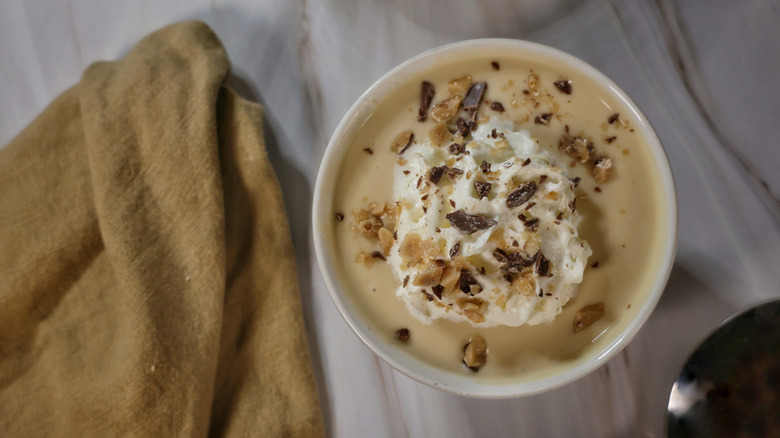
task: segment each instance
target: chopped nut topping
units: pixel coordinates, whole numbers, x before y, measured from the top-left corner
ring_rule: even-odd
[[[507,196],[506,205],[510,208],[518,207],[526,202],[532,198],[536,191],[536,183],[532,181],[520,185],[513,191]]]
[[[534,123],[537,124],[545,125],[549,125],[551,119],[553,114],[551,113],[544,113],[537,115],[534,120]]]
[[[448,90],[451,95],[464,95],[469,88],[471,87],[473,82],[471,76],[466,75],[462,77],[452,80],[448,83]]]
[[[563,93],[569,96],[572,92],[572,88],[571,81],[567,80],[560,80],[553,83],[556,88]]]
[[[583,330],[599,319],[604,315],[604,303],[596,303],[584,307],[575,315],[573,327],[573,331],[576,333]]]
[[[452,137],[452,135],[449,131],[445,122],[440,122],[433,127],[429,132],[429,136],[431,143],[435,146],[440,146]]]
[[[363,236],[368,238],[373,237],[377,237],[377,232],[383,225],[380,219],[364,209],[357,209],[352,211],[358,226],[358,230]]]
[[[414,134],[411,130],[407,130],[398,134],[393,141],[391,145],[391,150],[399,155],[404,153],[412,143],[414,139]]]
[[[487,356],[487,345],[485,340],[482,337],[474,335],[471,339],[465,346],[464,349],[463,364],[469,369],[474,372],[478,371],[486,364]]]
[[[435,94],[435,87],[429,82],[423,81],[421,85],[420,100],[420,104],[418,112],[418,121],[423,122],[427,119],[427,111],[432,101]]]
[[[457,210],[446,215],[446,218],[452,226],[462,233],[467,234],[472,234],[477,231],[487,229],[496,225],[497,221],[487,217],[481,216],[470,215],[461,210]]]
[[[475,180],[474,184],[477,195],[479,199],[484,198],[488,196],[492,188],[492,184],[488,182],[476,181]]]
[[[418,273],[414,278],[413,285],[418,286],[429,287],[434,286],[440,283],[441,278],[443,274],[443,267],[438,265],[434,263]]]
[[[385,255],[389,255],[393,245],[395,241],[393,237],[393,233],[392,233],[386,228],[383,227],[379,229],[377,234],[379,239],[380,246],[382,250]]]
[[[410,337],[410,333],[409,329],[405,328],[400,328],[402,329],[398,329],[395,333],[395,338],[400,341],[404,343],[408,342]]]
[[[590,157],[590,152],[593,148],[593,143],[586,138],[580,137],[573,137],[566,135],[561,135],[559,142],[559,149],[563,152],[576,159],[581,163],[586,163]]]
[[[462,99],[460,96],[454,96],[437,103],[439,104],[434,105],[430,112],[430,115],[433,120],[437,122],[448,122],[456,116],[459,110]]]
[[[593,169],[593,175],[595,180],[599,183],[604,183],[608,181],[612,168],[612,163],[610,158],[603,156],[605,157],[600,157],[595,160],[595,165]]]

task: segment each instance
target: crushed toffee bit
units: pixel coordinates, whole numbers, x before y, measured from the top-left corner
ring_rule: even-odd
[[[562,135],[559,140],[559,147],[560,151],[565,153],[579,161],[581,163],[586,163],[590,157],[590,152],[593,148],[593,143],[587,139],[582,137],[573,137],[566,135]]]
[[[481,172],[487,173],[491,171],[491,164],[486,161],[482,161],[481,165],[480,163],[480,169],[483,171]]]
[[[382,261],[386,261],[386,259],[382,253],[378,251],[375,251],[371,253],[371,257],[382,260]]]
[[[460,116],[457,120],[456,125],[458,133],[462,136],[465,137],[470,134],[470,130],[466,120],[461,117]]]
[[[593,175],[595,180],[599,183],[603,183],[607,182],[610,176],[612,169],[612,164],[611,159],[605,156],[597,158],[594,162]]]
[[[400,341],[404,343],[408,342],[408,341],[410,337],[410,333],[409,329],[405,328],[400,328],[402,329],[398,329],[395,333],[395,338]]]
[[[531,163],[531,159],[529,158],[528,158],[522,163],[521,167],[525,167]]]
[[[541,184],[545,182],[549,175],[543,174],[539,176],[541,177],[540,178],[539,183]]]
[[[403,279],[402,286],[405,287],[406,287],[410,278],[410,276],[408,275]]]
[[[498,62],[496,61],[491,61],[491,68],[492,66],[493,70],[497,70],[496,71],[500,69],[500,66]]]
[[[460,175],[464,173],[464,171],[458,168],[450,168],[447,172],[447,176],[451,179],[453,179]]]
[[[545,125],[549,125],[550,121],[552,117],[552,113],[544,113],[537,115],[534,120],[534,123],[537,124]]]
[[[560,80],[553,83],[556,88],[561,92],[569,96],[572,92],[572,88],[571,81],[567,80]]]
[[[379,239],[380,246],[382,250],[384,255],[389,255],[391,249],[394,244],[395,240],[392,234],[387,228],[383,227],[379,229],[377,234]]]
[[[549,260],[539,251],[537,259],[537,267],[536,265],[537,272],[540,277],[552,277],[551,264]]]
[[[578,187],[579,183],[580,183],[581,179],[580,177],[574,177],[569,179],[571,180],[571,181],[574,187],[574,188]]]
[[[605,139],[606,144],[607,143],[610,144],[616,140],[618,138],[615,136],[611,136]]]
[[[450,154],[457,155],[458,155],[462,154],[465,150],[465,144],[461,144],[453,143],[448,147]]]
[[[337,221],[342,222],[344,218],[344,214],[339,212],[340,213],[336,213],[335,217]]]
[[[595,186],[594,189],[595,192],[600,193],[602,192],[601,188],[599,186]]]
[[[429,172],[428,179],[435,184],[438,184],[444,174],[448,171],[449,168],[446,164],[441,166],[432,167]]]
[[[469,270],[464,269],[460,271],[460,275],[458,279],[458,288],[463,292],[470,295],[475,295],[483,291],[481,286],[474,277]]]
[[[507,196],[506,205],[510,208],[517,207],[527,202],[535,194],[536,190],[536,182],[530,181],[519,186]]]
[[[504,112],[505,110],[504,106],[499,102],[498,102],[495,101],[490,104],[490,108],[495,111],[498,112]]]
[[[437,122],[448,122],[454,118],[458,113],[462,99],[460,96],[452,96],[438,103],[431,108],[430,115],[433,120]]]
[[[599,261],[594,262],[591,266],[591,268],[598,268],[599,264]]]
[[[400,133],[396,136],[391,145],[391,150],[399,155],[403,154],[410,146],[414,139],[414,133],[409,130]]]
[[[578,311],[574,318],[573,331],[576,333],[583,330],[602,317],[604,313],[604,303],[596,303],[584,307]]]
[[[374,153],[372,149],[368,147],[364,148],[363,147],[363,151],[369,154],[369,155],[373,155],[373,153]]]
[[[461,210],[457,210],[446,215],[446,218],[452,226],[462,233],[467,234],[472,234],[477,231],[488,229],[496,225],[497,221],[487,217],[470,215]]]
[[[445,287],[440,284],[431,287],[431,289],[435,296],[439,299],[441,299]]]
[[[449,255],[451,259],[453,259],[459,254],[460,250],[461,243],[462,242],[458,241],[450,248]]]
[[[420,104],[418,112],[418,122],[424,122],[427,118],[427,112],[432,102],[433,98],[435,94],[435,87],[431,83],[427,81],[423,81],[421,85],[420,100]]]
[[[485,82],[477,82],[472,85],[462,103],[464,110],[472,112],[476,112],[481,104],[487,85]]]
[[[482,337],[474,335],[471,339],[464,347],[463,365],[473,372],[479,371],[486,363],[487,357],[487,345],[485,340]]]
[[[474,184],[477,195],[479,199],[481,199],[488,196],[492,188],[492,184],[488,182],[476,181],[475,180]]]
[[[619,113],[613,113],[608,119],[608,123],[610,124],[614,124],[619,118]]]

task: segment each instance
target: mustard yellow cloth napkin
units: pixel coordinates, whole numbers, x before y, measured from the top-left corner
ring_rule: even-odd
[[[243,100],[222,83],[229,73],[228,57],[214,33],[202,22],[171,25],[145,38],[121,61],[91,65],[79,83],[55,100],[33,123],[0,152],[0,436],[322,436],[322,419],[304,331],[293,251],[279,187],[264,148],[261,107]]]

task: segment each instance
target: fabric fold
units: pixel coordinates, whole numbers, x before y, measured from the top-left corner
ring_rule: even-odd
[[[95,436],[118,435],[159,436],[313,436],[322,435],[322,421],[304,331],[293,251],[279,186],[264,150],[261,107],[243,100],[223,84],[230,68],[228,57],[215,34],[202,22],[171,25],[144,38],[122,61],[96,63],[88,68],[79,84],[64,93],[0,153],[0,436]]]

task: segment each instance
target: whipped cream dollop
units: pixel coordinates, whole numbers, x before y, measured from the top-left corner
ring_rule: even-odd
[[[412,145],[399,159],[394,171],[394,192],[398,213],[393,246],[386,258],[400,284],[397,294],[414,317],[426,323],[439,318],[468,322],[480,327],[532,325],[553,320],[575,294],[592,249],[579,236],[577,228],[582,219],[576,208],[574,189],[576,185],[557,164],[553,156],[542,148],[526,131],[515,131],[512,123],[494,117],[471,133],[471,140],[444,146],[435,146],[428,142]]]

